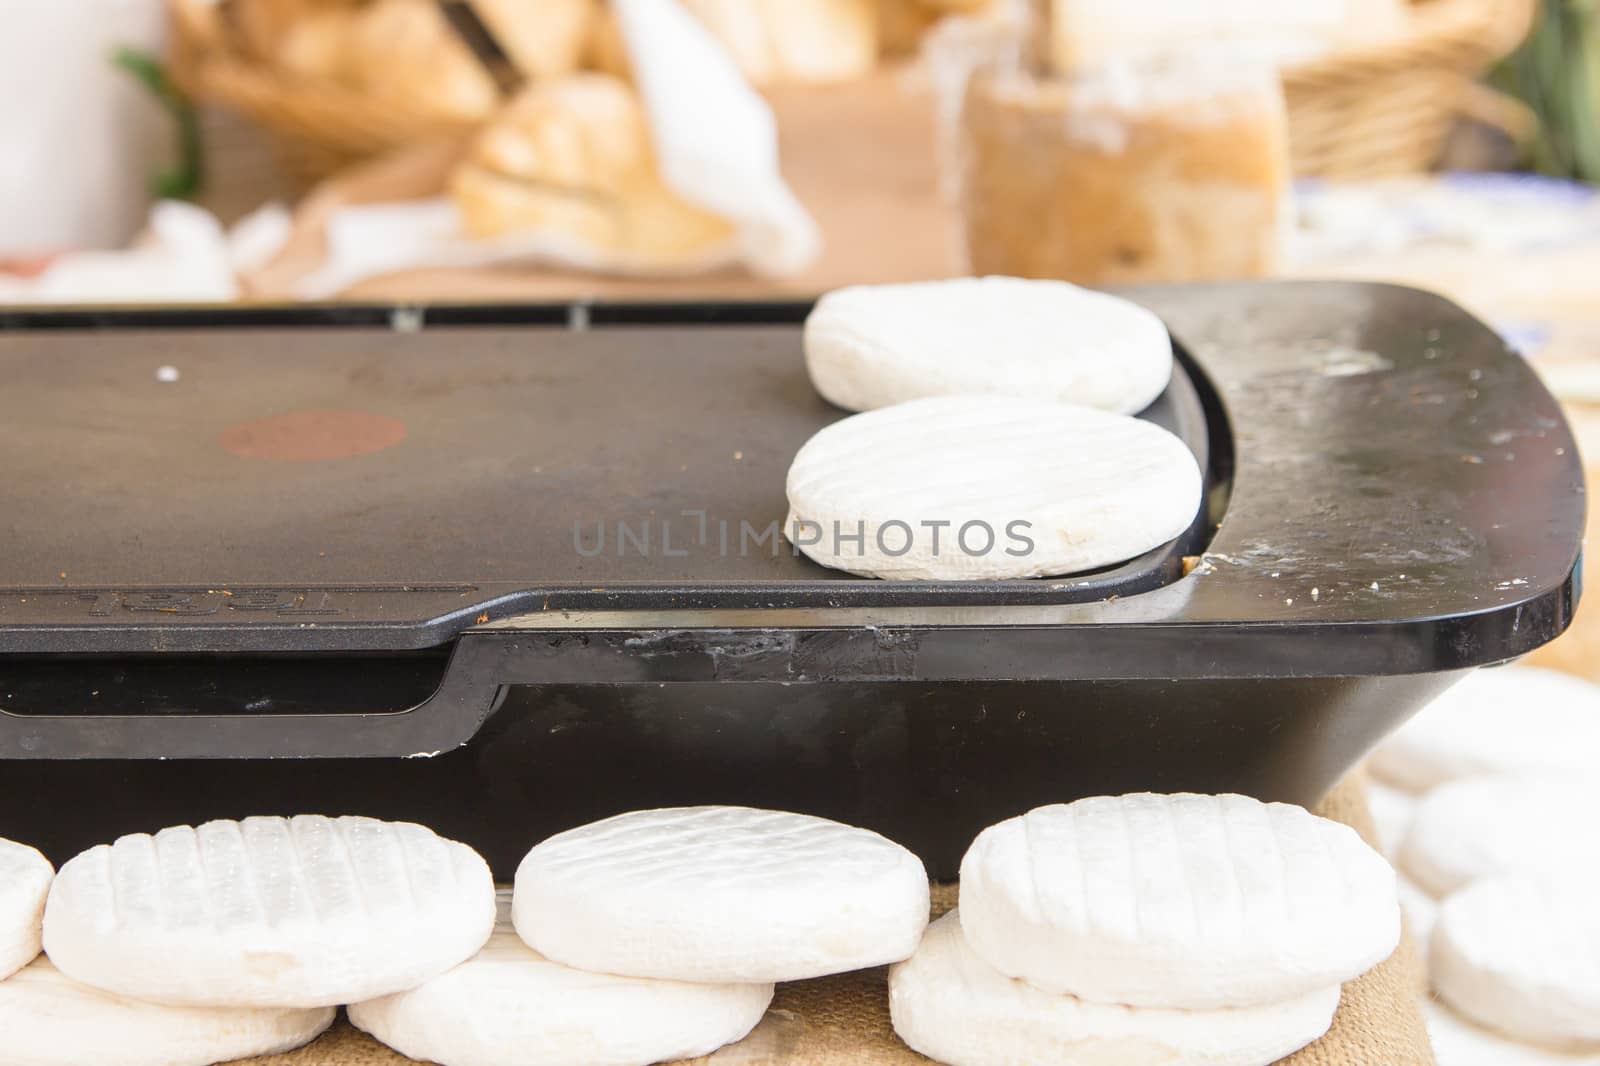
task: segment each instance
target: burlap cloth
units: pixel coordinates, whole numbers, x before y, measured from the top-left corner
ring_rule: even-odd
[[[887,1005],[886,971],[882,968],[829,978],[780,985],[766,1020],[745,1040],[697,1062],[710,1066],[819,1066],[843,1063],[888,1066],[929,1062],[899,1042],[891,1029]],[[1417,1001],[1420,969],[1408,938],[1393,957],[1366,975],[1346,985],[1331,1031],[1321,1040],[1284,1061],[1289,1066],[1435,1066]],[[254,1066],[397,1066],[411,1062],[353,1029],[342,1018],[331,1031],[310,1046],[285,1055],[253,1060]],[[1375,839],[1361,779],[1352,777],[1331,795],[1317,812],[1352,825],[1370,841]],[[956,886],[935,886],[934,913],[939,915],[956,904]]]

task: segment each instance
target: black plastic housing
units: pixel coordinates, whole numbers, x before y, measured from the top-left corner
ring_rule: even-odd
[[[1487,328],[1437,296],[1378,285],[1283,283],[1150,289],[1129,293],[1164,317],[1180,349],[1180,373],[1148,416],[1180,434],[1208,472],[1208,507],[1185,537],[1125,566],[1069,579],[903,586],[831,573],[788,551],[733,556],[719,549],[716,521],[781,521],[784,472],[799,443],[839,413],[809,389],[799,351],[805,304],[0,312],[0,453],[8,457],[0,485],[0,760],[4,834],[40,844],[56,859],[121,832],[221,816],[317,809],[419,819],[483,848],[502,877],[543,834],[628,807],[729,801],[813,811],[879,829],[919,850],[936,876],[950,876],[977,828],[1040,803],[1137,789],[1231,791],[1312,804],[1384,734],[1469,668],[1514,659],[1560,634],[1575,607],[1584,485],[1570,430],[1532,371]],[[405,440],[373,453],[307,463],[240,457],[218,443],[239,422],[303,410],[366,412],[404,424]],[[713,532],[647,553],[580,553],[573,523],[669,521],[690,533],[703,510]]]

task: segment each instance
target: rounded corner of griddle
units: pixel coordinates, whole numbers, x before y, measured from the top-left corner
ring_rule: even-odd
[[[1137,560],[1093,574],[1027,581],[905,585],[829,573],[777,540],[752,553],[729,550],[721,524],[782,522],[787,462],[812,432],[843,415],[810,390],[800,352],[805,303],[669,304],[408,308],[404,331],[389,307],[4,313],[0,349],[14,386],[0,394],[12,550],[0,556],[0,757],[12,759],[284,759],[425,756],[405,765],[455,765],[552,714],[599,715],[696,737],[707,713],[765,751],[791,712],[870,737],[892,718],[913,736],[924,723],[1013,772],[1043,749],[1084,776],[1066,790],[1229,790],[1311,803],[1382,735],[1467,669],[1515,658],[1555,638],[1572,620],[1584,513],[1582,466],[1559,405],[1494,332],[1442,298],[1400,287],[1339,282],[1152,287],[1127,292],[1167,322],[1179,358],[1171,387],[1146,413],[1190,445],[1207,476],[1206,505],[1187,534]],[[307,461],[302,441],[233,446],[241,427],[298,410],[336,443]],[[1063,789],[1042,783],[1025,797],[991,785],[976,806],[991,814]],[[741,780],[714,793],[744,801],[780,800]],[[584,529],[610,528],[608,550],[583,544]],[[385,427],[381,442],[348,441],[369,423]],[[961,759],[930,739],[922,760]],[[666,786],[637,802],[672,801]],[[603,726],[608,745],[633,744]]]

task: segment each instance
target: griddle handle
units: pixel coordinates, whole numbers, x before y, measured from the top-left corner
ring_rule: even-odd
[[[406,710],[378,713],[276,714],[271,713],[203,714],[173,713],[101,715],[62,714],[40,715],[0,706],[0,759],[184,759],[430,757],[455,749],[470,740],[503,699],[503,689],[485,658],[490,641],[457,640],[439,686],[427,700]]]

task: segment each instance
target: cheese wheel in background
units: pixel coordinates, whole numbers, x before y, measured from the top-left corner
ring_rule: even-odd
[[[1584,772],[1600,764],[1600,685],[1561,672],[1534,667],[1514,666],[1479,670],[1461,680],[1409,720],[1375,750],[1368,765],[1373,775],[1394,787],[1421,793],[1458,778],[1504,774],[1540,774],[1565,771]]]
[[[1423,1002],[1424,1021],[1439,1066],[1600,1066],[1600,1053],[1567,1052],[1519,1042],[1481,1027],[1463,1018],[1448,1006],[1433,1000]]]
[[[494,885],[487,865],[475,851],[418,825],[352,817],[299,816],[211,822],[130,836],[86,851],[62,866],[50,894],[44,920],[44,946],[54,963],[69,977],[105,990],[155,1003],[206,1006],[315,1007],[358,1002],[414,987],[471,957],[484,945],[495,923]]]
[[[1568,774],[1551,777],[1507,776],[1461,780],[1436,788],[1421,800],[1398,861],[1408,878],[1437,898],[1443,898],[1477,880],[1505,873],[1574,869],[1600,870],[1600,808],[1590,776]]]
[[[960,918],[971,949],[1001,972],[1047,991],[1102,1002],[1154,1008],[1209,1009],[1258,1005],[1309,995],[1357,977],[1394,953],[1402,926],[1394,871],[1354,830],[1293,806],[1236,796],[1134,794],[1043,807],[983,830],[962,860]]]
[[[958,141],[960,199],[970,268],[974,273],[1060,279],[1088,285],[1227,280],[1264,276],[1275,270],[1291,215],[1287,120],[1281,85],[1273,70],[1220,62],[1110,65],[1073,79],[1039,80],[1017,71],[979,74],[967,85]]]
[[[1153,423],[1087,408],[1008,396],[943,396],[913,401],[847,418],[818,432],[800,449],[788,472],[786,537],[816,563],[857,574],[899,580],[973,580],[1035,577],[1078,573],[1130,560],[1179,536],[1195,521],[1201,505],[1202,479],[1195,457],[1180,439]]]
[[[54,874],[51,864],[36,849],[0,838],[0,980],[29,964],[39,954],[41,943],[41,923],[46,900]]]
[[[1451,896],[1441,907],[1430,950],[1430,976],[1439,995],[1466,1018],[1510,1037],[1559,1049],[1600,1053],[1600,910],[1594,903],[1600,892],[1600,874],[1583,875],[1513,875],[1483,880]]]
[[[1416,796],[1376,781],[1369,781],[1367,789],[1368,804],[1381,852],[1393,861],[1398,856],[1415,817],[1418,800]]]
[[[556,835],[534,847],[518,867],[514,898],[514,927],[527,944],[547,958],[587,971],[695,982],[752,983],[807,979],[906,959],[915,948],[928,919],[929,891],[925,868],[913,853],[876,833],[811,816],[747,808],[710,806],[630,812]]]
[[[1214,1011],[1146,1009],[1095,1003],[1070,996],[1050,994],[1001,974],[973,952],[963,936],[958,911],[933,922],[914,956],[891,968],[889,980],[890,1012],[897,1035],[916,1051],[951,1066],[1013,1066],[1024,1063],[1104,1063],[1119,1066],[1268,1066],[1327,1033],[1341,996],[1336,984],[1283,1003]]]
[[[805,353],[808,372],[816,390],[836,406],[861,412],[936,395],[999,394],[1082,405],[1129,415],[1144,409],[1162,393],[1171,378],[1174,353],[1165,326],[1153,313],[1129,301],[1062,282],[992,277],[902,284],[856,286],[825,294],[805,321]]]
[[[158,1006],[94,989],[63,976],[47,958],[41,957],[0,985],[0,1061],[12,1066],[200,1066],[285,1052],[309,1043],[329,1027],[335,1016],[335,1008],[219,1008]]]
[[[547,960],[524,944],[507,923],[474,958],[413,990],[349,1007],[351,1023],[407,1057],[449,1066],[631,1066],[699,1057],[743,1038],[762,1018],[775,990],[771,984],[700,984],[614,976],[575,970]]]

